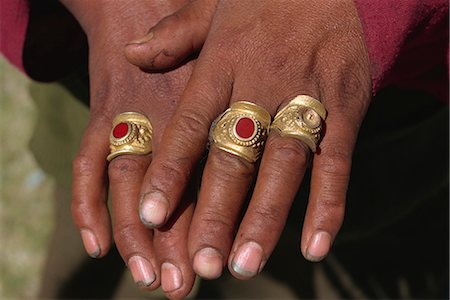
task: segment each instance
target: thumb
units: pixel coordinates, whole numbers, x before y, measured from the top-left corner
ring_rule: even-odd
[[[198,51],[202,47],[208,33],[211,21],[215,11],[218,0],[195,0],[190,2],[178,11],[164,18],[153,27],[149,31],[147,35],[139,39],[129,42],[125,48],[125,55],[128,61],[140,68],[151,71],[171,68],[175,67],[185,61],[189,56]]]

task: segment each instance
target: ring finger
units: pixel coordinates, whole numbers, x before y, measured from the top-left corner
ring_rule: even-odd
[[[145,227],[140,221],[136,209],[139,204],[137,199],[144,175],[151,161],[152,136],[153,130],[150,122],[145,116],[138,113],[128,112],[117,115],[113,122],[113,127],[110,137],[110,144],[111,152],[107,159],[112,160],[109,166],[108,173],[110,181],[110,190],[112,199],[113,217],[113,227],[114,237],[118,249],[129,268],[136,283],[140,287],[152,289],[159,285],[156,264],[152,242],[153,232]]]
[[[152,289],[159,286],[159,278],[156,259],[154,256],[153,241],[153,231],[148,229],[141,223],[136,210],[139,204],[137,199],[140,191],[141,182],[151,158],[149,157],[140,157],[132,155],[117,157],[109,164],[110,191],[112,200],[114,240],[120,253],[130,270],[134,280],[139,287]]]
[[[111,153],[108,157],[111,161],[109,168],[110,187],[113,206],[113,213],[114,236],[120,253],[130,269],[134,279],[140,287],[151,289],[158,287],[160,282],[165,287],[170,286],[172,278],[165,280],[164,276],[160,276],[160,262],[168,259],[181,269],[180,277],[186,279],[184,284],[176,289],[178,295],[185,296],[193,285],[193,274],[189,267],[186,242],[187,231],[191,216],[190,210],[185,210],[172,219],[173,226],[166,229],[164,233],[154,236],[154,231],[142,224],[136,209],[139,205],[138,197],[143,178],[151,160],[153,129],[150,122],[145,116],[138,113],[128,112],[117,115],[113,122],[113,129],[110,137]]]

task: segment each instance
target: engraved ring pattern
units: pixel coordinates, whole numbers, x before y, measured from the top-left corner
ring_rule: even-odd
[[[141,114],[134,112],[125,112],[116,116],[113,121],[110,137],[110,153],[107,158],[108,162],[117,156],[127,154],[144,155],[152,152],[152,138],[153,128],[148,118]]]

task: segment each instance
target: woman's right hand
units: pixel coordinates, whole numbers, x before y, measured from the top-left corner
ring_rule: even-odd
[[[350,176],[353,151],[359,129],[371,100],[371,74],[361,23],[354,1],[291,1],[229,0],[225,1],[193,0],[181,10],[160,22],[149,31],[147,42],[127,46],[127,58],[138,67],[156,71],[165,68],[172,67],[203,45],[193,73],[162,139],[160,152],[156,154],[142,185],[141,215],[147,224],[162,225],[179,203],[187,179],[203,154],[209,138],[211,145],[203,173],[200,192],[189,232],[189,250],[196,273],[205,278],[217,278],[226,264],[233,275],[240,279],[249,279],[260,272],[274,249],[285,225],[291,207],[310,161],[311,175],[309,201],[303,223],[301,250],[306,259],[318,262],[328,254],[344,218],[347,187]],[[270,130],[263,150],[260,139],[271,117],[278,116],[278,125]],[[263,153],[259,167],[255,162],[259,156],[251,156],[255,148]],[[319,139],[321,132],[320,151],[315,152]],[[250,202],[244,201],[251,191]],[[310,141],[316,133],[315,142]]]
[[[87,35],[89,44],[90,108],[90,120],[84,135],[79,152],[73,163],[73,193],[72,208],[73,218],[80,231],[87,252],[93,257],[102,257],[107,253],[111,245],[111,222],[115,242],[122,257],[130,269],[135,282],[141,287],[152,290],[160,285],[168,297],[178,298],[186,296],[192,288],[195,277],[187,254],[187,234],[193,211],[196,190],[190,187],[185,194],[184,203],[168,226],[154,230],[147,229],[141,222],[138,214],[141,183],[151,161],[151,156],[123,155],[115,158],[108,164],[106,158],[109,152],[109,137],[113,118],[120,113],[128,111],[138,112],[145,115],[151,120],[153,127],[153,152],[158,152],[158,145],[165,127],[191,73],[192,64],[185,65],[173,71],[162,74],[146,74],[127,62],[124,56],[123,49],[127,42],[142,35],[149,21],[155,24],[163,17],[179,9],[183,4],[182,0],[174,0],[155,3],[143,1],[77,1],[61,0],[64,4],[78,20]],[[108,182],[113,214],[110,218],[107,202],[108,194]]]

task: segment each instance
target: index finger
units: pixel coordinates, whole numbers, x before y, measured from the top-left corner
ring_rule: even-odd
[[[227,71],[225,66],[204,58],[199,61],[182,97],[178,107],[163,136],[158,153],[155,157],[144,179],[141,192],[140,215],[142,222],[149,227],[153,228],[162,226],[176,209],[188,183],[192,170],[206,149],[209,130],[212,121],[227,107],[231,95],[232,83],[231,71]]]

